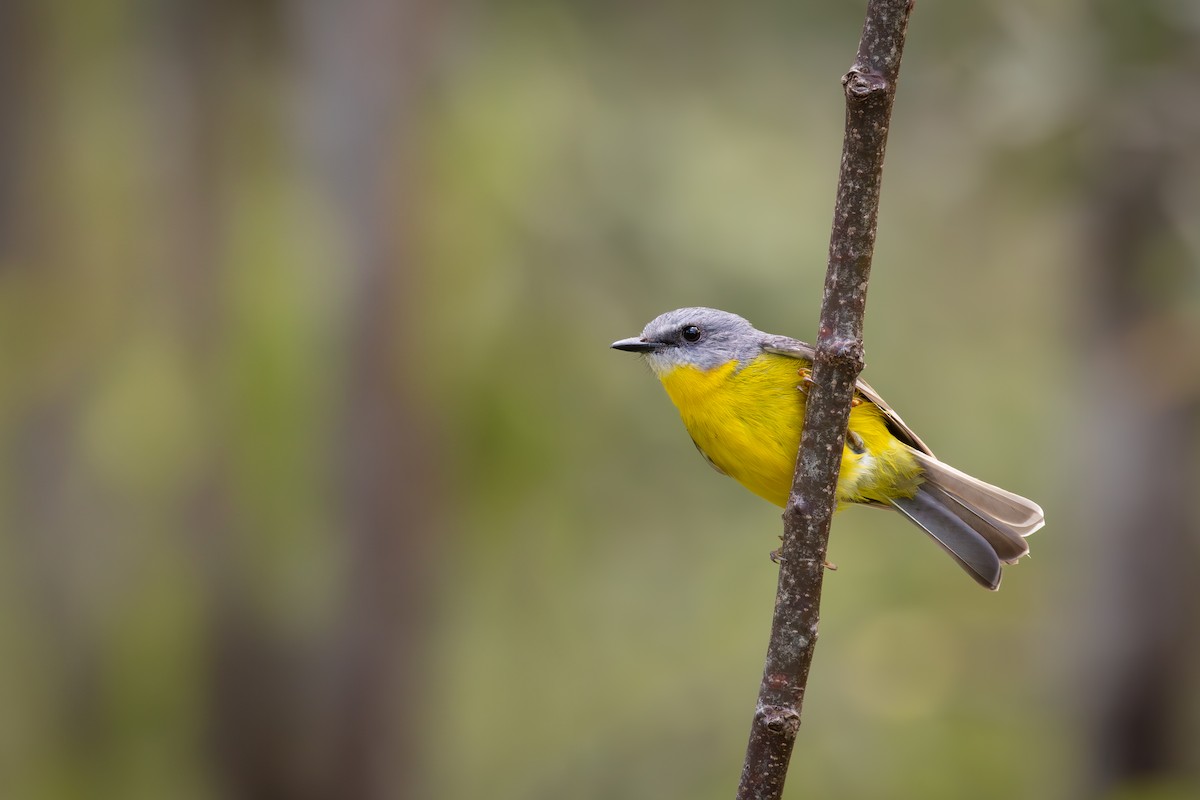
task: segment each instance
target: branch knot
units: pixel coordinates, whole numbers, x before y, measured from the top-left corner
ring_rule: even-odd
[[[794,737],[799,728],[801,717],[797,710],[790,706],[772,706],[760,706],[760,715],[767,730],[774,734],[785,734]]]
[[[831,361],[853,367],[856,375],[861,372],[865,362],[863,342],[859,339],[837,337],[818,344],[818,351],[822,353]]]
[[[842,77],[842,82],[846,96],[851,101],[860,102],[876,94],[885,94],[891,89],[890,84],[886,77],[872,72],[860,65],[856,64]]]

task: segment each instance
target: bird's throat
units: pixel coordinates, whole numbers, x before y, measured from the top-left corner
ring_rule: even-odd
[[[660,379],[671,400],[682,412],[710,402],[714,394],[723,390],[727,385],[730,377],[738,367],[738,361],[730,361],[723,365],[707,370],[692,366],[680,366],[660,375]]]

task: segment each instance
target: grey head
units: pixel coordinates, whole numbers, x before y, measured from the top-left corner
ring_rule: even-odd
[[[673,310],[658,316],[646,325],[640,337],[620,340],[612,344],[611,348],[644,354],[648,363],[657,375],[662,375],[680,366],[692,366],[707,370],[735,360],[745,363],[761,353],[764,334],[756,329],[745,319],[732,313],[705,307],[694,307]]]

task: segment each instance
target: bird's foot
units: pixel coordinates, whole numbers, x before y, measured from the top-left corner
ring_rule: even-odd
[[[802,393],[807,395],[811,387],[816,384],[812,376],[812,368],[808,367],[803,367],[798,370],[798,374],[801,380],[796,388]],[[851,407],[853,408],[858,406],[865,402],[863,398],[856,394],[851,401]]]

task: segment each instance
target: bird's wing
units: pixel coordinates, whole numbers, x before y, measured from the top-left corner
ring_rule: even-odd
[[[722,475],[728,476],[728,473],[717,464],[701,447],[693,436],[692,441],[697,450],[708,464],[717,472]]]
[[[761,345],[764,350],[777,354],[812,362],[815,358],[815,347],[803,341],[784,336],[765,334],[762,341]]]
[[[882,411],[889,428],[901,441],[926,454],[933,455],[932,451],[870,385],[859,379],[856,384],[858,393],[875,405]],[[805,342],[780,335],[765,335],[762,344],[764,351],[811,362],[815,360],[815,347]]]

